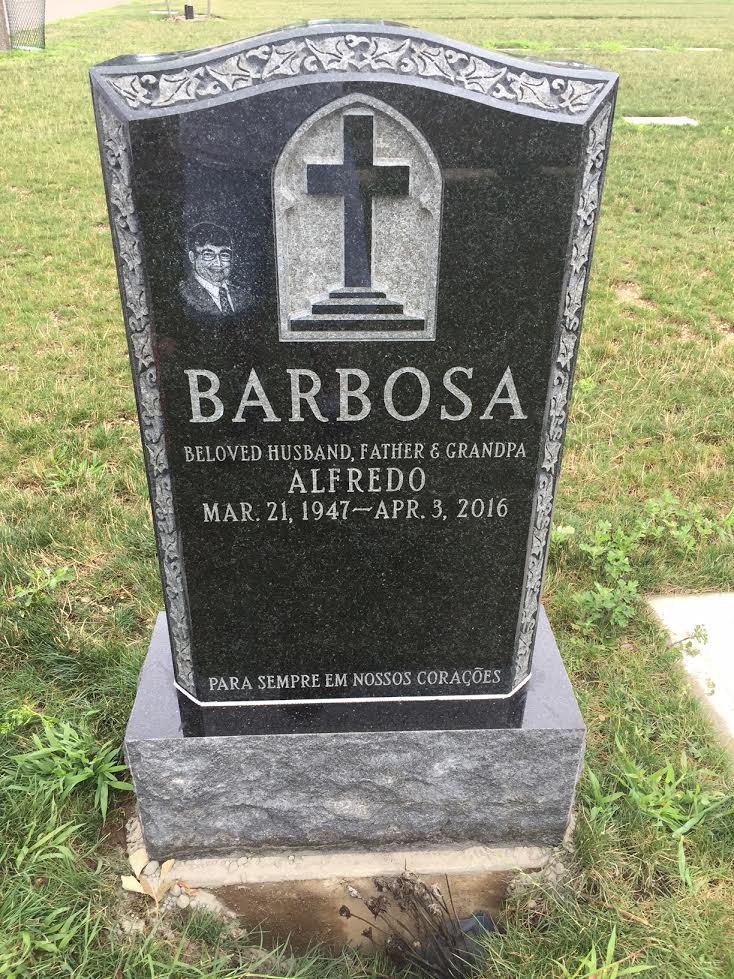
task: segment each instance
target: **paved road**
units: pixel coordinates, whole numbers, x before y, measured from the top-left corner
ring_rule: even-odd
[[[116,5],[126,0],[46,0],[46,23],[52,22]]]

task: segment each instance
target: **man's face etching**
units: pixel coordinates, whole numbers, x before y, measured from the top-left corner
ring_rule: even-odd
[[[196,273],[203,278],[218,286],[224,284],[229,278],[232,260],[232,249],[226,245],[219,246],[208,243],[198,246],[187,253]]]

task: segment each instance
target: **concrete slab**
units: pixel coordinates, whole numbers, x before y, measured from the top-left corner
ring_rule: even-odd
[[[707,643],[691,642],[699,652],[695,655],[683,654],[683,664],[695,691],[711,717],[724,743],[734,758],[734,593],[710,593],[708,594],[653,597],[648,600],[650,605],[675,642],[680,642],[691,636],[697,626],[704,626],[708,636]]]
[[[684,116],[669,116],[643,117],[634,116],[630,117],[623,117],[626,122],[636,125],[657,125],[680,126],[699,126],[698,121],[690,117]]]
[[[214,889],[222,887],[309,880],[337,880],[368,879],[385,876],[397,876],[407,868],[420,876],[450,875],[459,876],[536,870],[546,865],[552,853],[551,847],[498,847],[468,846],[456,847],[401,848],[391,850],[262,850],[230,855],[223,858],[183,858],[175,862],[177,876],[185,878],[192,887]]]

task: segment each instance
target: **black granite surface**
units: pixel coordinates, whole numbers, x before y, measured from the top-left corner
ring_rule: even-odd
[[[434,702],[424,705],[422,714],[416,710],[405,724],[405,701],[396,707],[387,703],[390,713],[374,713],[378,705],[341,705],[342,716],[332,715],[332,704],[276,711],[269,707],[253,706],[229,716],[235,723],[228,723],[227,713],[213,709],[202,712],[205,719],[199,732],[207,736],[263,735],[333,733],[346,730],[359,732],[401,730],[462,730],[573,731],[583,741],[585,726],[545,611],[541,608],[533,655],[533,675],[521,691],[520,706],[506,712],[496,712],[496,702]],[[126,743],[179,739],[191,733],[182,708],[182,696],[177,699],[173,684],[169,633],[163,612],[155,623],[148,653],[140,677],[135,701],[126,732]],[[324,715],[314,723],[319,709]]]
[[[189,734],[252,732],[255,715],[242,702],[273,702],[262,729],[288,731],[295,701],[396,700],[359,705],[297,709],[298,723],[311,730],[434,726],[518,724],[522,716],[524,692],[509,700],[443,702],[410,698],[508,695],[516,683],[515,658],[544,435],[588,135],[588,125],[527,106],[509,107],[460,89],[374,76],[281,81],[216,102],[184,103],[173,111],[123,111],[111,100],[103,70],[94,77],[98,104],[126,116],[136,226],[144,273],[176,535],[182,561],[193,676],[183,710]],[[443,187],[435,341],[283,343],[278,334],[278,289],[273,191],[274,168],[290,136],[318,110],[351,93],[364,93],[395,109],[423,134],[439,164]],[[344,165],[309,165],[309,193],[344,195],[345,228],[335,228],[333,247],[345,247],[344,282],[314,298],[313,317],[328,317],[331,304],[361,303],[356,313],[403,315],[399,299],[378,291],[370,278],[372,195],[407,193],[406,166],[373,167],[371,127],[363,122],[344,133]],[[432,392],[428,409],[413,422],[390,418],[380,397],[387,378],[404,366],[423,372]],[[358,423],[339,423],[338,368],[366,371],[374,408]],[[193,423],[188,369],[215,373],[224,414],[216,422]],[[290,368],[314,371],[323,384],[316,400],[325,422],[305,408],[302,422],[290,421]],[[245,424],[232,421],[253,368],[279,421],[248,408]],[[444,388],[444,373],[451,367],[464,368],[453,380],[473,399],[472,412],[459,422],[442,418],[442,406],[455,415],[463,404]],[[406,376],[395,386],[395,408],[405,416],[415,410],[421,393],[417,376]],[[351,461],[295,461],[303,447],[349,446]],[[193,254],[209,265],[221,307],[194,276]],[[348,465],[363,470],[363,488],[373,477],[377,491],[343,492]],[[509,366],[524,417],[507,401],[508,388],[498,389]],[[396,460],[378,446],[409,445],[419,458]],[[388,466],[402,473],[403,489],[387,492]],[[494,393],[504,395],[488,419],[480,418]],[[329,493],[329,468],[339,470],[340,487]],[[204,520],[205,506],[219,509],[219,522]],[[361,445],[382,458],[358,460]],[[162,561],[173,537],[164,542],[157,522]],[[292,490],[297,469],[306,491]],[[215,403],[202,399],[202,413],[210,414]],[[267,461],[276,445],[280,460]]]

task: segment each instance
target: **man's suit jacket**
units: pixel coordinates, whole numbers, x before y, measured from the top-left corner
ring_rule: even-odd
[[[201,314],[220,317],[234,315],[220,310],[210,293],[206,290],[192,274],[180,282],[179,287],[180,294],[189,308]],[[234,314],[240,313],[245,309],[247,302],[247,294],[245,290],[229,282],[227,285],[231,302],[233,307]]]

